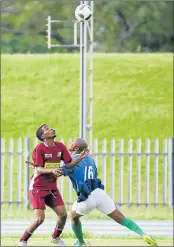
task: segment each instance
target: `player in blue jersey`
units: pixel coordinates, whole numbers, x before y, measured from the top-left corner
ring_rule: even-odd
[[[69,164],[65,164],[60,168],[56,170],[60,177],[62,175],[69,177],[75,190],[77,195],[77,199],[74,203],[72,207],[71,213],[71,217],[72,229],[77,239],[75,246],[81,246],[86,245],[83,237],[82,226],[80,221],[80,217],[89,214],[93,209],[97,209],[114,220],[115,221],[133,231],[143,238],[145,242],[152,246],[158,246],[156,241],[150,236],[145,233],[135,222],[130,219],[125,217],[120,211],[117,206],[104,190],[104,187],[101,181],[97,176],[97,169],[94,160],[88,155],[81,161],[76,165]],[[70,152],[73,160],[77,159],[82,151],[88,149],[88,145],[86,141],[81,138],[77,138],[69,144],[68,149]],[[30,162],[31,166],[33,164]]]
[[[113,201],[106,193],[100,179],[97,176],[97,169],[94,160],[90,156],[86,156],[83,160],[80,161],[77,165],[73,166],[69,164],[64,164],[59,170],[59,175],[63,175],[69,177],[77,194],[77,199],[73,205],[71,213],[72,227],[74,233],[77,238],[76,246],[81,246],[86,245],[83,236],[82,228],[80,220],[80,216],[81,217],[90,213],[92,209],[97,209],[114,220],[118,223],[124,226],[133,231],[139,235],[143,238],[145,242],[152,246],[158,246],[156,241],[150,236],[145,233],[135,222],[130,219],[125,217],[120,211]],[[83,150],[88,149],[88,145],[86,141],[81,138],[77,138],[69,144],[68,149],[70,151],[73,160],[78,158],[80,154]]]

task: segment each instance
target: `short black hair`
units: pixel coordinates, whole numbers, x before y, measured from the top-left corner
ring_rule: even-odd
[[[42,127],[46,125],[47,124],[43,124],[37,129],[36,133],[36,137],[41,141],[43,141],[43,140],[42,136],[44,132],[43,133]]]

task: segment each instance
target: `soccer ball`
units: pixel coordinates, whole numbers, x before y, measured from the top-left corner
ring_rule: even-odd
[[[79,22],[89,21],[91,18],[92,14],[91,7],[89,5],[85,4],[82,4],[78,6],[75,11],[75,16]]]

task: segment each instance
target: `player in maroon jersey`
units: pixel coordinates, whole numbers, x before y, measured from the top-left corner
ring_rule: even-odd
[[[55,141],[56,134],[55,130],[46,124],[42,124],[37,130],[36,134],[37,138],[43,143],[38,144],[32,153],[32,157],[34,165],[34,174],[31,180],[29,188],[29,196],[35,215],[35,219],[30,225],[24,233],[20,240],[19,245],[22,246],[27,246],[27,242],[37,227],[43,223],[45,216],[45,205],[49,206],[56,213],[58,217],[54,231],[52,235],[52,242],[58,244],[58,246],[65,246],[65,244],[59,237],[63,230],[66,221],[67,215],[63,200],[61,196],[57,187],[57,181],[59,164],[61,160],[70,166],[76,164],[85,157],[88,153],[87,151],[83,151],[78,159],[72,162],[72,157],[64,144],[60,142]]]

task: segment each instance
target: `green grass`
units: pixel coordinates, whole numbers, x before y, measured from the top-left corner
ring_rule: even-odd
[[[150,220],[172,220],[173,218],[173,210],[166,206],[167,207],[162,207],[160,206],[156,207],[150,206],[147,208],[143,207],[143,206],[138,208],[134,206],[135,207],[131,207],[124,206],[120,207],[121,212],[127,217],[136,220],[141,220],[145,219]],[[32,219],[34,214],[32,209],[27,210],[27,211],[23,209],[22,208],[18,210],[14,205],[11,211],[7,206],[2,206],[1,209],[1,218],[4,219],[8,218],[13,219]],[[104,215],[98,211],[94,210],[88,215],[83,217],[83,219],[104,219],[111,220],[110,218]],[[46,214],[46,218],[49,219],[55,219],[55,213],[49,208],[47,208],[45,212]],[[70,217],[70,208],[71,207],[67,206],[66,207],[68,214],[69,219]]]
[[[101,237],[93,238],[95,237],[91,237],[86,239],[92,246],[149,246],[149,245],[143,242],[144,241],[138,238],[129,238],[131,237],[125,238],[115,238],[105,237]],[[50,243],[48,236],[40,236],[34,235],[29,241],[29,246],[55,246],[55,244]],[[1,246],[18,246],[18,242],[20,238],[20,236],[14,236],[16,237],[8,236],[2,236],[1,239]],[[173,240],[171,239],[163,239],[159,238],[158,240],[159,246],[173,246]],[[72,246],[75,242],[76,241],[74,238],[65,236],[63,239],[67,245],[68,246]]]
[[[93,105],[94,109],[93,116],[93,136],[101,139],[106,138],[110,140],[113,138],[143,138],[158,138],[162,139],[172,136],[172,112],[173,54],[94,54],[94,98]],[[79,54],[25,55],[16,55],[2,55],[2,136],[6,138],[11,137],[17,138],[27,136],[34,137],[36,128],[42,123],[46,122],[57,129],[58,134],[58,138],[62,137],[66,140],[79,134]]]
[[[133,149],[136,150],[136,140],[142,137],[142,150],[145,151],[145,138],[151,138],[151,150],[154,151],[154,142],[155,138],[159,138],[160,142],[159,150],[163,151],[162,140],[173,136],[172,130],[173,98],[172,92],[173,74],[173,54],[164,54],[94,54],[94,81],[93,122],[93,137],[99,139],[99,151],[101,151],[101,142],[103,138],[107,139],[107,150],[110,151],[110,141],[116,138],[116,148],[118,152],[119,139],[124,137],[125,143],[125,151],[127,151],[128,139],[133,138]],[[67,144],[68,139],[79,135],[79,54],[19,55],[14,55],[2,55],[2,106],[1,135],[5,138],[13,137],[15,140],[14,147],[17,152],[16,141],[19,137],[29,136],[31,139],[31,150],[34,146],[34,142],[35,130],[40,124],[45,122],[56,128],[58,133],[57,139],[64,138],[65,144]],[[16,191],[18,168],[18,157],[13,158],[13,200],[17,200],[17,189]],[[154,202],[154,157],[150,157],[150,202]],[[115,158],[115,201],[119,203],[119,159]],[[163,158],[159,158],[159,201],[163,202]],[[124,157],[124,202],[126,202],[128,197],[128,174],[127,170],[128,158]],[[145,157],[142,157],[141,203],[145,201]],[[8,178],[9,172],[8,161],[8,157],[5,157],[5,190],[4,199],[8,201],[9,182]],[[135,203],[136,197],[136,166],[137,162],[136,157],[133,157],[133,166],[132,170],[133,178],[132,186],[133,190],[133,195],[132,199]],[[110,192],[111,160],[107,156],[107,192]],[[162,207],[159,211],[159,217],[171,217],[171,211]],[[64,182],[63,196],[66,203],[68,200],[67,185],[67,180],[65,177]],[[99,156],[99,175],[102,179],[102,160]],[[24,200],[24,182],[22,176],[22,197]],[[22,173],[24,170],[24,157],[22,157]],[[157,217],[157,211],[153,210],[155,217]],[[8,142],[6,142],[6,152],[8,149]],[[74,191],[72,195],[73,201],[75,198]],[[3,214],[7,216],[6,210]],[[142,217],[144,213],[139,213]]]

